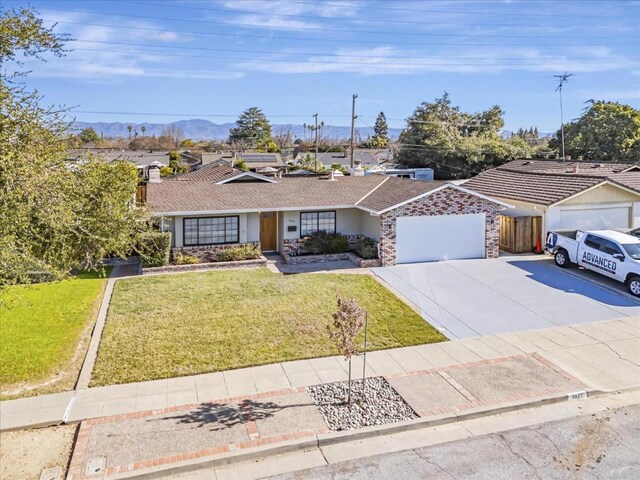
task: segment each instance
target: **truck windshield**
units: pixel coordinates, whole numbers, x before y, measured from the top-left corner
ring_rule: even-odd
[[[622,244],[622,246],[627,253],[632,259],[636,260],[640,260],[640,243],[636,243],[632,244]]]

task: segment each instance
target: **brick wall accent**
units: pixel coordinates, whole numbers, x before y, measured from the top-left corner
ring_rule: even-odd
[[[212,245],[189,246],[178,248],[172,248],[172,253],[174,254],[178,252],[196,256],[200,258],[205,258],[213,256],[217,253],[229,248],[248,245],[256,246],[260,250],[260,242],[249,242],[247,243],[224,244]]]
[[[381,225],[380,254],[383,266],[395,265],[396,256],[396,221],[397,217],[414,216],[426,216],[486,213],[485,248],[486,258],[497,258],[499,254],[499,223],[498,218],[499,206],[484,199],[453,188],[444,189],[402,206],[381,215]]]

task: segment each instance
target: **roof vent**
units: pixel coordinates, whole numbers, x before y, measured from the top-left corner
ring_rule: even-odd
[[[578,173],[579,171],[579,165],[578,163],[574,163],[572,167],[572,173]]]

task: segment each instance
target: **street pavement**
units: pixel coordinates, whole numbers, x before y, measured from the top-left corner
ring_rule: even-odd
[[[573,418],[415,449],[327,465],[308,470],[271,477],[272,480],[360,480],[401,478],[407,480],[428,478],[433,480],[510,479],[589,479],[628,480],[640,478],[640,404],[613,410],[608,410]]]
[[[628,316],[640,315],[640,300],[625,293],[623,285],[604,287],[592,277],[575,269],[567,271],[557,267],[549,257],[529,256],[506,256],[498,259],[462,260],[399,265],[371,269],[384,284],[410,301],[421,315],[450,339],[475,337],[603,321]]]

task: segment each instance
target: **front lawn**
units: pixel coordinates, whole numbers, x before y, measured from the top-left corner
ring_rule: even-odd
[[[10,286],[3,291],[0,303],[0,395],[5,398],[44,392],[60,391],[72,388],[76,380],[87,345],[87,340],[99,307],[109,270],[103,272],[87,272],[64,281],[29,285]]]
[[[447,340],[405,304],[368,275],[301,274],[284,276],[262,269],[176,274],[119,280],[115,287],[92,381],[91,386],[142,381],[211,372],[284,361],[338,354],[327,328],[336,307],[336,293],[355,298],[369,311],[369,349],[384,349]]]

